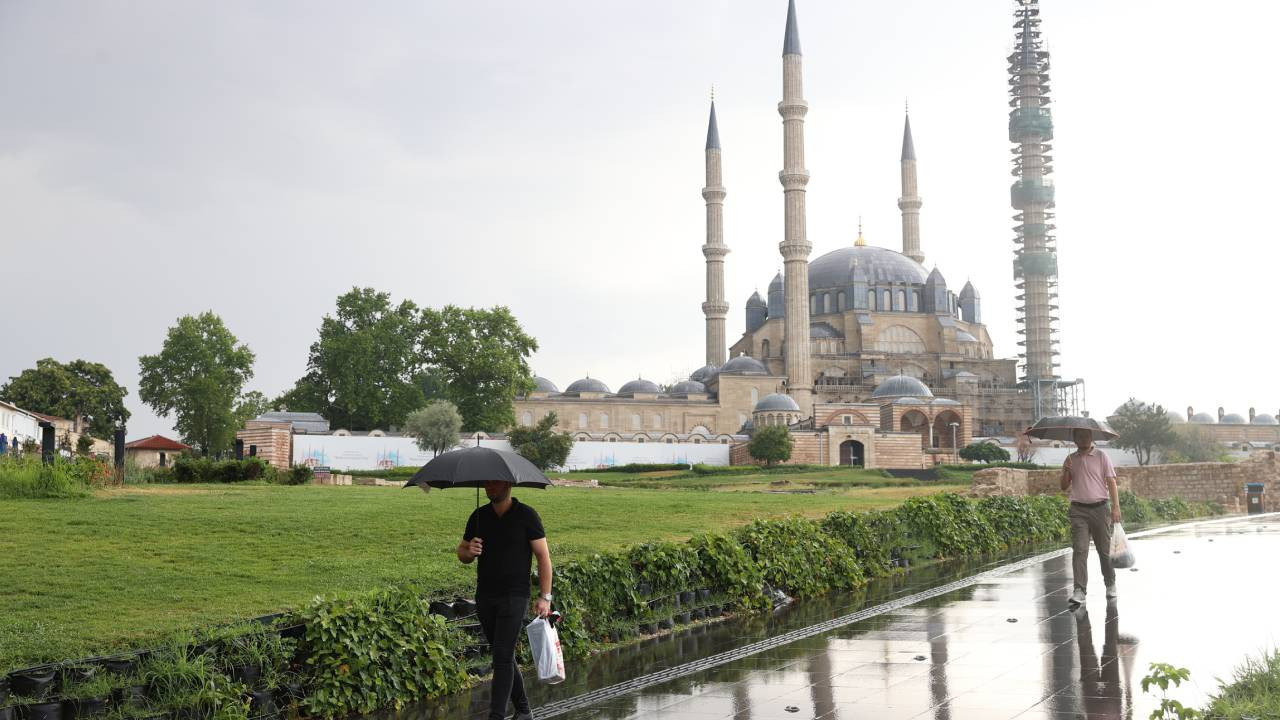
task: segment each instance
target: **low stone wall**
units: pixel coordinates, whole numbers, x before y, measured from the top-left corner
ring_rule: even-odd
[[[1263,511],[1280,511],[1280,460],[1276,451],[1256,451],[1246,460],[1236,463],[1198,463],[1117,467],[1117,484],[1120,490],[1129,490],[1141,497],[1150,499],[1178,497],[1191,502],[1217,502],[1229,512],[1243,513],[1247,511],[1245,485],[1248,481],[1264,483]],[[1060,470],[1024,470],[1009,468],[990,468],[975,472],[971,494],[979,496],[1053,494],[1059,494]]]

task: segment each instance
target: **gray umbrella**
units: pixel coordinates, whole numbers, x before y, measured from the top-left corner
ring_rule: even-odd
[[[552,483],[540,470],[524,457],[514,452],[481,447],[473,447],[440,454],[423,466],[404,487],[416,486],[421,488],[482,487],[489,481],[509,482],[518,487],[531,487],[544,488]]]
[[[1112,440],[1118,435],[1106,422],[1087,417],[1069,416],[1042,417],[1034,426],[1027,430],[1028,435],[1035,438],[1052,440],[1073,441],[1073,430],[1084,429],[1091,431],[1094,440]]]

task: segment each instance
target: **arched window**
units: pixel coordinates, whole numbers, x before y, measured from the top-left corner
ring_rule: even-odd
[[[906,310],[906,294],[904,290],[898,290],[895,295],[893,311],[901,312]]]
[[[874,290],[867,290],[867,309],[872,311],[876,310],[876,294]]]
[[[845,311],[847,309],[846,300],[846,296],[844,291],[839,291],[837,294],[837,310],[841,312]]]
[[[533,416],[530,411],[526,411],[522,414],[521,423],[522,425],[527,427],[533,425]]]
[[[909,301],[909,312],[920,312],[920,294],[918,290],[914,290],[910,292]]]
[[[885,311],[889,311],[891,308],[891,295],[890,291],[886,289],[881,291],[880,304],[880,310]]]
[[[768,358],[770,355],[770,343],[768,339],[762,340],[761,351],[761,358]]]
[[[641,415],[638,413],[634,413],[631,418],[632,430],[638,430],[642,429],[643,425]]]
[[[607,413],[601,412],[598,417],[599,417],[599,424],[600,428],[605,429],[609,428],[609,416]]]
[[[824,293],[822,297],[823,297],[823,313],[830,313],[832,310],[831,306],[832,298],[830,293]]]
[[[661,429],[663,425],[662,418],[661,414],[654,414],[651,418],[652,429]]]
[[[578,414],[578,425],[579,429],[587,429],[589,422],[587,413],[583,412]]]
[[[810,300],[810,314],[814,315],[818,314],[818,295],[811,295]]]

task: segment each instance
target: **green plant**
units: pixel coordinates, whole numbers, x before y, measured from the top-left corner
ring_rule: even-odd
[[[1184,707],[1180,702],[1169,697],[1168,692],[1170,683],[1176,688],[1189,679],[1190,671],[1185,668],[1178,668],[1165,663],[1151,663],[1149,673],[1141,681],[1141,686],[1144,693],[1149,692],[1150,687],[1154,685],[1160,687],[1162,695],[1160,705],[1149,716],[1150,720],[1192,720],[1203,717],[1202,713],[1194,709]]]
[[[462,424],[462,419],[454,405],[446,400],[433,400],[424,407],[409,413],[404,422],[404,432],[415,439],[415,443],[420,450],[441,454],[453,448],[459,443]]]
[[[1010,460],[1010,455],[1007,451],[995,444],[982,442],[983,443],[972,443],[960,449],[959,455],[962,459],[973,462],[1006,462]]]
[[[652,584],[655,596],[676,593],[692,589],[692,583],[700,576],[697,551],[686,543],[645,543],[631,547],[626,555],[634,568],[638,581]]]
[[[217,720],[246,720],[248,713],[248,703],[245,699],[246,688],[232,681],[217,668],[214,656],[207,653],[197,654],[192,652],[185,643],[177,642],[155,654],[143,665],[139,675],[147,686],[154,706],[171,714],[184,713],[206,714]]]
[[[86,680],[78,682],[68,683],[64,686],[61,693],[65,698],[78,700],[108,697],[114,689],[122,686],[115,677],[104,673],[99,673]]]
[[[756,521],[738,530],[736,536],[761,568],[766,582],[797,597],[812,597],[834,589],[847,589],[863,582],[863,573],[851,548],[824,530],[818,522],[802,518],[794,517],[785,519],[766,521]]]
[[[1248,658],[1236,669],[1230,682],[1223,681],[1204,712],[1205,716],[1213,718],[1269,718],[1280,717],[1280,650],[1273,650],[1263,653],[1258,659]]]
[[[784,462],[792,456],[793,440],[787,427],[782,425],[771,425],[756,430],[748,444],[748,452],[752,458],[763,462],[770,467],[779,462]]]
[[[287,473],[279,473],[278,476],[283,484],[292,485],[302,485],[311,484],[314,480],[315,475],[314,471],[311,467],[304,465],[293,465]]]
[[[767,606],[767,600],[763,594],[764,574],[745,547],[730,535],[711,533],[694,536],[689,543],[697,554],[703,580],[716,595],[727,600],[729,604],[758,609]]]
[[[895,538],[885,536],[892,519],[885,513],[860,513],[848,511],[837,511],[827,515],[822,522],[822,527],[825,531],[838,538],[852,550],[864,571],[873,576],[881,576],[890,573],[893,549],[903,544]]]
[[[0,498],[13,499],[65,498],[89,496],[89,478],[77,470],[74,462],[58,458],[50,465],[43,464],[38,454],[29,453],[16,458],[8,454],[0,456]]]
[[[550,412],[531,427],[514,426],[507,433],[508,441],[517,452],[543,471],[563,465],[571,452],[574,441],[570,434],[555,430],[559,419],[555,412]]]

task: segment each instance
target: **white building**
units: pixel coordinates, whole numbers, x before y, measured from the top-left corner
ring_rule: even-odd
[[[10,403],[0,400],[0,434],[4,435],[11,448],[16,437],[19,445],[28,441],[39,442],[40,438],[39,420],[34,414],[24,410]]]

